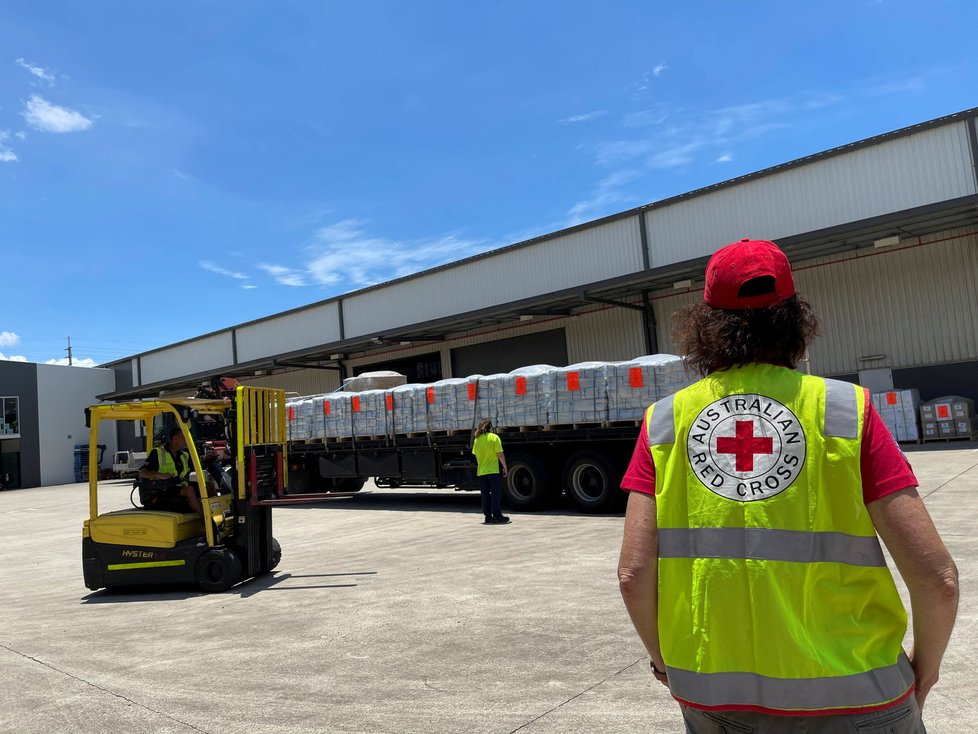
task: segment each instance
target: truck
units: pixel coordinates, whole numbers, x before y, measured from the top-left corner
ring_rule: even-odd
[[[347,396],[341,392],[289,400],[290,448],[290,482],[287,491],[302,494],[359,491],[369,479],[379,488],[420,487],[478,490],[476,467],[471,451],[473,429],[480,418],[489,417],[501,438],[509,470],[503,484],[503,502],[512,511],[531,511],[554,506],[564,493],[574,508],[583,513],[619,512],[626,498],[619,485],[640,434],[645,406],[692,382],[680,359],[671,355],[655,355],[622,363],[585,363],[558,368],[542,366],[521,368],[505,375],[478,375],[421,386],[408,386],[366,391]],[[455,420],[441,420],[439,396],[455,401]],[[425,423],[398,421],[398,410],[412,409],[424,413]],[[318,430],[300,430],[305,410]],[[358,421],[357,416],[369,413],[373,405],[374,415]]]
[[[115,452],[113,457],[112,472],[113,476],[119,478],[132,478],[138,475],[139,468],[146,460],[147,456],[147,452],[141,452],[126,450]]]

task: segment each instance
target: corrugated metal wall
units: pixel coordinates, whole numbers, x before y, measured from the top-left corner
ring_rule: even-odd
[[[311,395],[331,392],[339,389],[341,382],[338,372],[330,370],[306,369],[260,377],[242,378],[241,383],[248,386],[280,388],[289,393],[294,393],[300,395]]]
[[[193,374],[223,367],[234,364],[231,331],[216,334],[140,356],[140,368],[141,384],[148,384],[170,378]]]
[[[237,357],[239,362],[245,362],[273,355],[278,355],[340,340],[339,309],[337,302],[330,302],[304,309],[287,313],[255,323],[238,327],[236,331]]]
[[[777,173],[646,212],[652,267],[657,267],[708,255],[720,246],[744,236],[773,240],[976,193],[966,123],[960,122],[920,132]]]
[[[643,266],[638,217],[623,219],[429,274],[344,299],[344,312],[347,337],[380,332],[387,329],[431,320],[640,271]]]
[[[978,300],[975,293],[978,280],[978,236],[959,231],[923,238],[925,245],[889,250],[872,251],[868,255],[844,261],[825,259],[803,263],[797,269],[796,281],[799,291],[809,299],[821,321],[823,334],[811,349],[812,371],[821,374],[845,374],[868,368],[890,367],[897,368],[978,358]],[[881,355],[882,359],[865,359]]]
[[[822,334],[811,347],[811,372],[822,375],[852,374],[866,368],[899,368],[978,359],[978,234],[959,229],[922,238],[921,245],[868,251],[848,258],[834,256],[794,264],[797,290],[811,303],[822,325]],[[702,283],[698,287],[676,295],[665,291],[654,294],[660,351],[674,353],[678,350],[671,337],[672,313],[702,298]]]
[[[569,362],[574,363],[589,361],[620,361],[629,360],[646,353],[646,346],[643,313],[632,310],[614,307],[609,307],[572,318],[567,321],[567,340]]]

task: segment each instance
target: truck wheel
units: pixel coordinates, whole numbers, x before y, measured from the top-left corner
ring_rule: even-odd
[[[280,543],[273,536],[272,540],[271,559],[269,571],[273,570],[281,561],[282,553],[282,549]]]
[[[357,478],[349,478],[347,479],[340,479],[334,480],[332,492],[353,493],[360,491],[365,484],[365,480]]]
[[[623,493],[618,486],[606,457],[590,451],[581,451],[570,457],[564,472],[564,485],[571,501],[579,511],[586,513],[594,513],[612,510],[616,507]]]
[[[195,569],[195,577],[198,584],[205,592],[223,592],[240,579],[242,571],[242,564],[240,559],[232,550],[225,548],[210,549],[198,559]]]
[[[510,507],[517,510],[534,510],[545,506],[552,495],[551,486],[551,474],[545,463],[533,455],[516,453],[508,461],[508,472],[503,482],[503,501]]]

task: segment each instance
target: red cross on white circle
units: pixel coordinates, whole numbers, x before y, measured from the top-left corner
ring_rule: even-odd
[[[737,472],[749,472],[754,470],[754,457],[758,454],[770,454],[774,453],[773,438],[761,436],[753,436],[754,422],[750,420],[736,420],[736,437],[717,437],[716,453],[725,454],[732,454],[736,456],[735,468]]]

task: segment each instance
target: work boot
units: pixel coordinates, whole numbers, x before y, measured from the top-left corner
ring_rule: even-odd
[[[507,516],[499,514],[501,515],[496,515],[492,516],[491,523],[494,524],[507,524],[511,522],[511,519]]]

